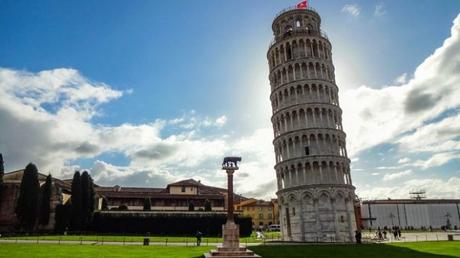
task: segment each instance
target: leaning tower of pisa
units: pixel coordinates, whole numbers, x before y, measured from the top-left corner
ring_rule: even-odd
[[[269,77],[271,87],[272,121],[274,133],[274,144],[276,159],[277,192],[280,208],[280,221],[283,239],[292,241],[353,242],[356,226],[353,203],[355,196],[350,174],[350,161],[347,156],[345,136],[342,126],[342,111],[339,105],[338,88],[336,84],[331,52],[332,46],[326,35],[320,31],[321,18],[317,12],[311,8],[303,9],[290,8],[279,13],[274,20],[272,26],[274,38],[270,45],[267,55],[270,71]]]

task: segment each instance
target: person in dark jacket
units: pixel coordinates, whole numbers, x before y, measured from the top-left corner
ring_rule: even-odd
[[[201,242],[202,234],[201,232],[197,230],[196,235],[197,246],[200,246]]]

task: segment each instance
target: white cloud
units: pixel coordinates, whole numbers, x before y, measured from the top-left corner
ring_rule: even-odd
[[[385,174],[383,178],[384,181],[388,181],[404,177],[412,174],[412,170],[405,170],[405,171],[393,173]]]
[[[460,159],[460,152],[442,152],[444,153],[439,153],[434,155],[428,159],[426,160],[419,160],[415,161],[413,165],[424,169],[428,169],[428,168],[441,166],[448,163],[450,161],[456,159]]]
[[[227,117],[224,115],[220,117],[215,120],[215,124],[220,127],[224,126],[227,122]]]
[[[399,144],[402,150],[409,152],[443,152],[447,151],[460,150],[460,141],[458,138],[460,135],[460,113],[446,118],[439,121],[424,125],[418,128],[411,134],[406,135],[402,137],[397,141]]]
[[[353,157],[363,150],[384,143],[393,143],[397,141],[397,137],[405,133],[410,135],[411,131],[418,128],[428,121],[438,116],[447,110],[458,108],[460,104],[460,91],[457,87],[460,83],[460,74],[457,70],[460,66],[460,14],[454,21],[451,31],[451,36],[444,41],[443,45],[439,48],[417,68],[412,79],[405,84],[398,86],[390,86],[379,89],[375,89],[365,86],[345,91],[341,98],[344,111],[343,119],[348,138],[348,153]]]
[[[361,7],[359,5],[355,4],[345,4],[342,9],[341,11],[350,15],[354,17],[355,17],[359,16],[361,9]]]
[[[407,81],[407,73],[403,73],[394,80],[394,84],[399,85],[405,84]]]
[[[5,156],[8,171],[21,168],[31,161],[37,164],[41,171],[60,177],[71,177],[75,169],[89,169],[98,184],[111,185],[163,186],[171,181],[193,177],[211,185],[225,186],[225,177],[219,168],[221,160],[225,155],[241,155],[245,158],[240,170],[247,174],[244,180],[236,177],[239,192],[253,193],[260,185],[272,185],[275,177],[273,169],[274,164],[273,149],[271,142],[272,132],[270,128],[256,130],[253,134],[235,138],[224,135],[215,136],[199,133],[203,130],[219,129],[226,125],[228,118],[224,115],[214,118],[199,115],[193,110],[178,118],[167,120],[158,119],[149,123],[135,124],[126,123],[114,126],[95,124],[91,121],[94,116],[100,115],[99,106],[123,95],[123,91],[118,91],[103,83],[93,82],[71,69],[58,69],[33,73],[0,68],[0,123],[1,127],[0,142],[0,150]],[[97,159],[90,167],[84,168],[72,165],[74,160],[81,158],[96,158],[102,154],[116,154],[127,158],[124,166],[111,164]],[[276,190],[264,187],[257,197],[273,197]],[[173,133],[163,136],[168,129]]]
[[[381,4],[377,4],[375,7],[374,12],[374,16],[379,17],[384,16],[386,14],[386,10],[384,5],[382,2]]]
[[[406,157],[406,158],[399,159],[398,164],[404,164],[409,162],[410,160],[410,159]]]

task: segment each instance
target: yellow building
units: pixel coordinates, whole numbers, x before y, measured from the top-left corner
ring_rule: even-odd
[[[254,199],[250,199],[235,205],[235,210],[242,213],[245,216],[250,216],[252,219],[254,228],[261,227],[267,227],[273,224],[279,224],[279,212],[277,199],[273,199],[270,201],[258,200]]]

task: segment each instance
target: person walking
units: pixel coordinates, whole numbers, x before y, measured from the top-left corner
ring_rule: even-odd
[[[357,244],[361,244],[362,242],[362,235],[361,231],[357,230],[355,232],[355,236],[356,242]]]
[[[196,235],[197,246],[200,246],[201,242],[202,234],[199,230],[197,230]]]
[[[377,234],[378,234],[378,239],[381,240],[383,239],[382,232],[379,227]]]

